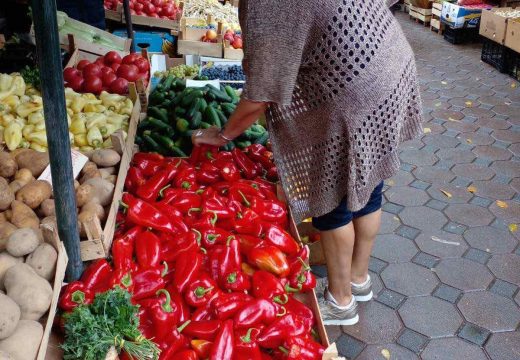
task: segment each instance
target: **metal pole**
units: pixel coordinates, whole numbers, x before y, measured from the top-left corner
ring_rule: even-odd
[[[130,50],[131,54],[135,52],[135,45],[133,27],[131,16],[130,8],[129,4],[129,0],[123,0],[123,8],[125,20],[127,31],[127,37],[132,40]]]
[[[80,243],[78,227],[70,144],[64,90],[59,38],[57,23],[56,5],[55,0],[32,0],[32,10],[36,41],[38,60],[41,77],[41,85],[44,107],[44,112],[54,196],[56,207],[56,216],[59,236],[64,243],[69,258],[66,275],[68,282],[80,278],[83,268],[80,252]]]

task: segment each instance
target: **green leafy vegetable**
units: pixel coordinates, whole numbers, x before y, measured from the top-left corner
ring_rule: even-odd
[[[21,71],[20,73],[23,78],[25,82],[25,83],[30,84],[35,88],[39,90],[41,89],[40,86],[40,73],[38,68],[36,67],[32,68],[28,66],[25,66]]]
[[[65,314],[65,341],[62,345],[64,352],[64,359],[75,360],[104,360],[110,348],[114,346],[118,353],[125,352],[134,360],[157,360],[160,352],[156,344],[144,337],[138,328],[139,323],[138,312],[138,306],[132,305],[129,292],[117,287],[105,293],[98,294],[91,305],[81,305],[77,307],[69,314]]]

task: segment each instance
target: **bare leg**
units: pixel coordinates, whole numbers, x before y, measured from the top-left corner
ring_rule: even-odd
[[[359,284],[366,281],[368,273],[368,267],[374,241],[379,231],[381,223],[381,210],[380,210],[353,220],[353,225],[355,233],[355,241],[352,259],[351,276],[351,281],[354,283]]]
[[[352,222],[347,225],[330,231],[325,231],[321,233],[321,241],[324,254],[327,263],[328,279],[328,287],[329,291],[340,306],[347,306],[350,302],[352,298],[351,288],[350,284],[351,280],[351,266],[355,234]]]

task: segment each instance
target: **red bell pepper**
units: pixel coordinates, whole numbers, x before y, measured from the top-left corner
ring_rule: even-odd
[[[155,174],[136,190],[136,195],[142,199],[149,202],[155,202],[159,196],[159,192],[169,183],[174,179],[177,174],[180,161],[176,162],[170,162],[160,171]]]
[[[152,296],[159,290],[165,287],[165,281],[163,277],[167,272],[169,270],[165,262],[163,267],[159,267],[144,269],[140,269],[136,271],[132,274],[132,279],[134,283],[134,291],[131,297],[135,300],[139,300],[147,298]]]
[[[211,212],[216,214],[219,219],[228,219],[233,217],[236,214],[230,210],[226,202],[226,199],[215,193],[210,196],[206,197],[202,204],[202,208],[203,212]]]
[[[245,262],[244,261],[241,265],[241,268],[244,273],[249,276],[253,276],[255,272],[255,270],[252,266]]]
[[[256,178],[259,174],[254,162],[250,159],[240,149],[236,148],[231,151],[234,160],[238,167],[241,171],[243,175],[246,179],[252,179]]]
[[[290,269],[295,269],[296,267],[301,265],[301,260],[308,264],[309,262],[310,251],[308,246],[304,244],[300,249],[298,253],[294,257],[290,259],[289,265]]]
[[[156,173],[163,167],[164,163],[164,157],[158,154],[148,153],[136,153],[132,160],[132,164],[141,171],[144,176],[147,177],[153,176]]]
[[[155,206],[140,199],[136,198],[126,192],[122,198],[122,205],[126,208],[128,220],[135,224],[161,231],[169,232],[174,231],[174,227],[167,215],[158,210]]]
[[[200,167],[196,174],[196,178],[198,183],[204,185],[210,185],[215,183],[220,180],[220,169],[212,164],[208,162],[203,162]]]
[[[201,230],[207,228],[214,228],[218,220],[217,214],[209,212],[205,212],[198,216],[192,215],[199,212],[200,209],[192,209],[185,218],[186,222],[190,227],[195,228]]]
[[[58,303],[60,309],[66,312],[72,311],[76,306],[84,304],[91,304],[93,300],[94,296],[91,290],[85,288],[85,284],[80,281],[75,281],[68,284],[63,290]]]
[[[245,209],[241,214],[237,214],[236,218],[234,220],[234,229],[237,233],[259,237],[261,236],[263,231],[263,227],[261,221],[261,217],[253,211],[249,209]]]
[[[283,347],[288,349],[287,359],[295,359],[310,360],[321,359],[323,354],[325,350],[324,346],[307,337],[303,336],[294,336],[287,339]]]
[[[211,351],[209,360],[233,360],[235,343],[234,344],[233,320],[226,320],[222,325],[219,330],[214,341]]]
[[[281,281],[276,276],[269,272],[263,270],[259,270],[254,273],[252,277],[252,293],[254,297],[272,300],[279,303],[284,303],[287,299],[286,292],[284,287]]]
[[[150,231],[145,231],[138,236],[136,240],[135,246],[137,261],[140,268],[151,268],[156,267],[160,264],[161,258],[161,241],[157,235]]]
[[[168,187],[169,188],[164,188],[160,191],[160,195],[161,201],[160,199],[159,203],[171,204],[172,201],[186,191],[187,190],[176,188]]]
[[[240,172],[236,165],[235,164],[231,162],[226,162],[220,169],[220,175],[225,181],[232,182],[238,181],[240,178]]]
[[[216,317],[221,320],[226,320],[231,318],[239,311],[245,306],[250,303],[253,299],[250,295],[243,293],[223,293],[220,297],[216,298],[213,302],[213,306]]]
[[[190,308],[186,303],[182,295],[177,292],[175,287],[173,284],[169,284],[166,288],[170,294],[172,306],[177,313],[179,323],[183,323],[190,319]]]
[[[154,337],[153,325],[146,308],[140,306],[138,311],[139,323],[139,327],[138,327],[144,337],[149,339]]]
[[[306,328],[302,319],[293,314],[288,314],[277,319],[271,324],[264,329],[257,339],[258,343],[265,348],[275,348],[282,345],[283,342],[293,336],[298,336],[305,333]]]
[[[141,301],[140,304],[148,311],[148,315],[152,321],[154,332],[154,340],[158,342],[167,341],[171,331],[171,328],[176,326],[178,322],[178,314],[172,307],[171,298],[169,293],[166,289],[161,289],[156,292],[156,297]],[[162,300],[162,296],[166,297]]]
[[[196,183],[196,171],[194,167],[190,165],[186,165],[181,167],[174,180],[173,183],[175,187],[187,190],[194,190]]]
[[[256,299],[249,303],[236,313],[234,317],[235,327],[238,328],[249,328],[257,326],[261,324],[268,325],[272,323],[278,316],[282,316],[286,313],[285,308],[282,308],[282,312],[278,313],[278,307],[271,301],[264,299]]]
[[[217,334],[217,332],[220,328],[222,324],[222,320],[210,320],[196,321],[192,320],[186,327],[183,333],[190,337],[209,341],[213,341]]]
[[[315,288],[316,286],[316,280],[315,276],[311,273],[311,269],[309,265],[305,263],[303,259],[299,258],[298,259],[300,263],[295,265],[290,271],[289,279],[289,283],[291,287],[297,289],[302,292],[305,292]]]
[[[206,229],[201,229],[201,233],[202,237],[201,239],[203,248],[210,249],[217,244],[225,244],[229,238],[233,236],[231,232],[217,228],[204,228]]]
[[[255,247],[265,245],[265,242],[261,239],[257,237],[249,235],[244,234],[240,234],[236,236],[239,240],[240,244],[240,249],[243,255],[247,256],[251,250]]]
[[[110,287],[110,279],[112,275],[113,271],[110,265],[106,259],[99,259],[87,267],[82,276],[80,280],[84,283],[85,289],[93,291],[95,293],[103,292],[107,291]]]
[[[287,313],[296,315],[303,320],[305,325],[307,329],[312,329],[316,322],[315,316],[312,310],[307,306],[292,296],[289,296],[287,301],[284,305],[287,311]]]
[[[281,224],[287,223],[287,217],[288,215],[286,206],[280,201],[276,199],[265,200],[254,197],[251,201],[251,209],[257,213],[264,221],[271,222]]]
[[[297,254],[300,248],[299,245],[293,237],[279,226],[272,224],[264,224],[264,231],[265,233],[264,240],[280,249],[285,253],[290,256]]]
[[[158,344],[162,351],[160,355],[159,360],[177,360],[176,355],[180,350],[189,348],[189,341],[187,337],[183,334],[184,328],[190,323],[190,319],[178,327],[171,327],[169,336],[167,341],[162,343]]]
[[[235,347],[234,360],[262,360],[262,356],[260,348],[256,340],[260,330],[255,328],[249,328],[245,333],[241,332],[238,332],[235,337]]]
[[[197,275],[201,267],[202,263],[202,254],[197,251],[192,251],[183,256],[178,258],[175,265],[174,282],[176,288],[179,293],[183,293],[189,284],[191,284]]]
[[[252,161],[260,163],[264,169],[270,168],[273,164],[273,153],[267,150],[263,145],[259,144],[253,144],[244,149],[244,151],[246,154]]]
[[[189,191],[185,191],[178,195],[167,203],[174,208],[180,211],[184,214],[186,214],[192,209],[201,209],[202,203],[202,199],[201,195],[195,192]]]
[[[189,159],[189,163],[193,165],[197,165],[201,162],[203,162],[214,159],[218,156],[218,147],[207,145],[201,145],[199,146],[194,146],[192,152]]]
[[[251,287],[251,282],[248,276],[242,271],[237,270],[227,274],[225,278],[225,282],[223,283],[223,287],[225,290],[241,292],[244,291],[248,291]]]
[[[221,254],[220,271],[219,275],[220,283],[223,284],[227,282],[227,275],[231,273],[236,272],[240,270],[241,264],[241,256],[239,248],[239,242],[234,235],[227,238],[223,253]]]
[[[209,275],[205,273],[201,273],[190,283],[189,283],[185,293],[185,297],[186,301],[189,305],[197,308],[206,305],[207,303],[213,296],[217,290],[217,285]]]
[[[129,271],[115,269],[114,271],[110,281],[110,288],[112,288],[116,286],[118,286],[124,289],[130,293],[134,293],[133,292],[134,287],[131,274]]]
[[[268,169],[266,174],[266,178],[271,181],[273,181],[275,182],[279,180],[279,177],[277,167],[273,165],[273,166]]]
[[[175,354],[173,358],[176,360],[199,360],[199,358],[197,354],[194,350],[190,349],[185,349],[187,350],[183,350]]]
[[[134,240],[123,236],[114,240],[112,246],[112,258],[115,270],[118,271],[127,272],[135,268],[135,265],[133,260],[134,246]]]
[[[262,247],[256,247],[251,250],[248,256],[250,263],[254,265],[260,269],[268,271],[280,277],[286,277],[290,271],[288,262],[286,257],[282,251],[278,247],[270,245],[266,245]]]
[[[186,254],[197,250],[201,239],[201,234],[196,230],[192,229],[191,231],[188,231],[176,236],[167,236],[163,235],[163,239],[161,247],[161,258],[165,261],[170,262],[174,262],[180,257]]]
[[[207,359],[209,356],[213,343],[209,341],[200,339],[192,339],[190,343],[191,348],[192,348],[200,359]]]
[[[188,231],[189,229],[185,222],[184,223],[183,215],[181,212],[172,206],[162,202],[155,203],[156,207],[169,218],[174,228],[174,233],[182,233]]]
[[[127,176],[125,180],[125,189],[134,194],[137,189],[145,184],[146,180],[143,173],[139,168],[131,166],[127,172]]]
[[[225,247],[222,245],[215,245],[210,249],[208,253],[209,259],[207,266],[213,280],[218,281],[219,281],[220,275],[220,270],[221,258],[223,251],[224,253]]]
[[[203,321],[214,320],[215,318],[214,313],[210,306],[209,305],[207,306],[201,307],[196,309],[193,313],[191,317],[192,321]]]

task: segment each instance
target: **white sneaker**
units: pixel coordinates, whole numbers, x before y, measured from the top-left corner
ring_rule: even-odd
[[[359,320],[357,309],[357,303],[355,298],[353,296],[351,302],[348,306],[342,307],[337,305],[326,288],[325,292],[324,297],[319,299],[319,304],[324,326],[325,325],[352,325],[356,324]]]
[[[365,302],[370,301],[373,297],[372,286],[372,282],[370,276],[371,275],[367,275],[367,279],[363,284],[359,284],[351,283],[351,290],[353,295],[358,302]]]

